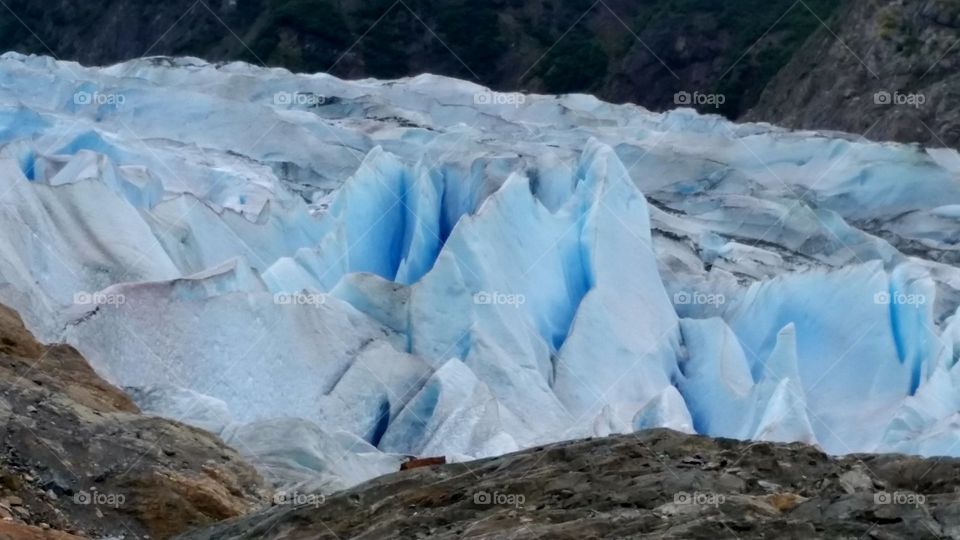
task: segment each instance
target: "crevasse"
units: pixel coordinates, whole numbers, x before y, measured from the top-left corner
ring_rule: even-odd
[[[443,454],[457,460],[498,454],[549,441],[663,426],[717,436],[816,443],[831,452],[884,451],[957,454],[960,277],[956,246],[943,240],[960,234],[957,154],[752,124],[740,125],[682,110],[662,114],[600,102],[588,96],[526,96],[520,105],[485,105],[473,99],[482,87],[433,75],[398,81],[349,81],[250,67],[146,60],[100,69],[7,53],[0,62],[0,300],[17,308],[40,337],[73,343],[107,379],[126,388],[143,409],[213,430],[267,467],[276,484],[313,483],[332,490],[396,468],[402,454]],[[124,106],[81,105],[76,92],[123,92]],[[302,107],[272,96],[300,91],[336,97],[317,107]]]

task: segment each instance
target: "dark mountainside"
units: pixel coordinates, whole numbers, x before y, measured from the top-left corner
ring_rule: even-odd
[[[193,55],[216,61],[238,60],[306,72],[329,72],[345,78],[391,78],[430,72],[472,80],[499,90],[550,93],[587,92],[613,102],[634,102],[656,111],[691,104],[703,112],[718,112],[730,118],[773,122],[791,127],[850,131],[877,140],[887,139],[955,147],[960,144],[958,68],[960,64],[960,0],[842,1],[739,0],[733,3],[704,0],[599,1],[581,0],[460,0],[449,2],[422,0],[246,0],[146,2],[111,0],[99,5],[77,0],[58,0],[53,4],[11,0],[0,11],[0,50],[47,54],[88,64],[107,64],[147,55]],[[724,98],[697,102],[677,100],[677,92]]]
[[[869,139],[919,142],[933,146],[960,147],[960,0],[909,0],[901,2],[864,0],[850,3],[835,15],[837,38],[825,30],[818,31],[782,70],[765,90],[758,104],[745,118],[752,120],[773,120],[789,127],[834,129],[864,134]]]
[[[731,3],[708,0],[442,0],[175,0],[164,2],[55,0],[41,3],[29,0],[8,0],[0,10],[0,49],[53,55],[87,64],[107,64],[147,55],[193,55],[216,61],[233,59],[309,72],[328,72],[346,78],[372,77],[387,78],[430,72],[476,81],[502,91],[519,90],[546,93],[588,92],[612,102],[633,102],[658,111],[674,107],[676,92],[725,95],[724,104],[700,107],[707,112],[719,112],[735,119],[755,104],[768,83],[801,48],[805,40],[830,18],[839,3],[833,0],[739,0]]]
[[[633,102],[658,111],[691,104],[703,112],[723,114],[729,118],[773,122],[790,127],[850,131],[877,140],[886,139],[956,147],[960,142],[957,113],[960,102],[960,0],[863,0],[739,0],[727,3],[708,0],[453,0],[173,0],[169,2],[110,0],[99,4],[72,0],[39,3],[28,0],[8,0],[0,10],[0,49],[42,54],[102,65],[147,55],[192,55],[215,61],[240,60],[304,72],[328,72],[344,78],[393,78],[429,72],[476,81],[497,90],[548,93],[588,92],[611,102]],[[680,91],[695,98],[677,100]]]
[[[791,127],[850,131],[877,140],[889,139],[955,147],[960,144],[958,66],[960,59],[960,0],[863,0],[738,0],[730,3],[707,0],[450,0],[174,0],[167,2],[109,0],[105,2],[8,0],[0,10],[0,49],[45,54],[99,66],[148,55],[192,55],[215,61],[240,60],[304,72],[328,72],[344,78],[393,78],[429,72],[476,81],[497,90],[548,93],[589,92],[611,102],[634,102],[655,111],[691,104],[703,112],[723,114],[729,118],[773,122]],[[681,91],[695,99],[676,99]]]

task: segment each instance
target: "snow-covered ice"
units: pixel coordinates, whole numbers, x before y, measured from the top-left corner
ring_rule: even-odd
[[[716,436],[815,443],[832,453],[891,451],[960,456],[960,156],[953,150],[875,143],[839,134],[792,132],[764,124],[737,124],[684,109],[656,115],[636,106],[607,104],[585,95],[496,98],[473,83],[428,75],[396,81],[353,80],[189,59],[152,58],[99,69],[10,53],[0,58],[0,301],[17,308],[40,338],[74,344],[106,379],[127,389],[145,411],[185,421],[221,435],[278,484],[338,489],[394,469],[405,455],[445,455],[458,460],[494,455],[545,442],[662,426]]]

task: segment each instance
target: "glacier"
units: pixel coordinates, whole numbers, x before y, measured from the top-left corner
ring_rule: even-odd
[[[276,484],[332,491],[396,469],[406,455],[443,455],[460,462],[560,440],[664,427],[714,436],[817,444],[832,453],[895,452],[960,456],[960,157],[954,150],[875,142],[840,133],[790,131],[766,124],[740,124],[682,109],[657,114],[633,105],[612,105],[585,95],[501,95],[469,82],[427,75],[393,81],[357,80],[185,58],[148,58],[100,68],[9,52],[0,58],[0,301],[17,309],[39,338],[75,345],[103,377],[126,390],[146,413],[170,417],[218,433]]]

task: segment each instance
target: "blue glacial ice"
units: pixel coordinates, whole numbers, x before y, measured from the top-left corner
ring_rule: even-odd
[[[151,58],[92,69],[46,58],[7,54],[0,58],[0,301],[18,309],[38,337],[73,343],[105,378],[127,390],[144,410],[212,430],[253,460],[272,481],[334,490],[395,469],[405,455],[440,455],[464,461],[558,440],[662,427],[716,436],[818,444],[830,453],[881,451],[960,455],[960,156],[951,150],[871,142],[837,133],[793,132],[764,124],[736,124],[683,109],[660,114],[579,95],[477,99],[490,91],[472,83],[428,75],[395,81],[353,80],[189,59]]]

